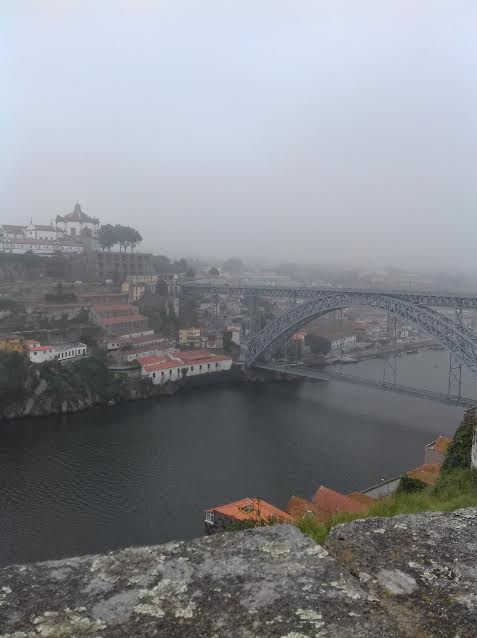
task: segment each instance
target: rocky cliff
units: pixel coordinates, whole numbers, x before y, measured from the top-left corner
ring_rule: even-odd
[[[155,386],[148,380],[129,377],[123,373],[108,370],[104,362],[93,358],[80,360],[73,364],[64,365],[58,362],[45,363],[40,365],[24,364],[18,371],[18,379],[0,394],[0,420],[10,419],[32,416],[44,416],[77,412],[99,405],[114,405],[122,401],[137,400],[172,395],[181,390],[202,386],[245,381],[245,377],[239,368],[224,372],[212,373],[203,377],[185,378],[178,382]],[[2,374],[0,363],[0,391]],[[13,375],[5,371],[11,381]]]
[[[477,545],[477,508],[447,513],[429,513],[385,519],[367,519],[336,527],[323,548],[291,526],[276,526],[153,547],[132,548],[106,554],[32,565],[7,567],[0,570],[0,638],[142,638],[151,637],[278,638],[445,638],[469,638],[477,636],[477,570],[475,556]]]

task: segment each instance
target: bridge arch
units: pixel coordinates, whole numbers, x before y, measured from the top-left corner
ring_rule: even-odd
[[[436,339],[477,377],[477,334],[465,328],[460,324],[429,308],[415,304],[397,297],[363,292],[324,292],[316,298],[294,307],[268,324],[249,340],[247,352],[247,365],[251,366],[272,344],[285,335],[296,331],[313,319],[339,309],[357,306],[365,306],[383,310],[399,318],[413,323],[420,329]]]

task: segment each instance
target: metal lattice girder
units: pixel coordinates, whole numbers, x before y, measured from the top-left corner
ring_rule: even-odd
[[[397,297],[367,292],[321,292],[316,298],[293,308],[268,324],[248,342],[247,365],[252,365],[272,344],[285,335],[294,332],[313,319],[338,309],[356,306],[364,306],[376,308],[386,311],[403,320],[411,322],[421,330],[436,339],[473,373],[477,376],[477,335],[460,324],[430,309]]]
[[[298,300],[320,299],[322,294],[369,294],[370,290],[348,289],[322,289],[310,287],[278,286],[251,286],[243,285],[233,286],[222,284],[199,283],[187,282],[182,284],[185,289],[208,292],[213,294],[236,295],[278,298],[294,298]],[[418,292],[408,292],[396,290],[379,290],[371,293],[387,297],[394,297],[414,304],[435,307],[443,307],[469,309],[477,309],[477,296],[467,295],[458,295],[450,293]]]

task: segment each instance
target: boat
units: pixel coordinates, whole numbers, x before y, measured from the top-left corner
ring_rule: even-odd
[[[406,354],[417,354],[419,352],[418,348],[413,348],[408,350],[407,349]]]

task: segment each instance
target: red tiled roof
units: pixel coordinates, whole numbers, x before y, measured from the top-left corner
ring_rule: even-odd
[[[36,346],[29,349],[32,351],[43,351],[52,349],[52,346],[48,346],[44,345],[46,346]]]
[[[406,473],[407,476],[420,480],[429,485],[432,485],[436,483],[439,474],[440,468],[440,463],[433,463],[431,464],[424,464]]]
[[[325,487],[321,486],[313,496],[312,501],[325,511],[332,515],[338,512],[345,512],[354,513],[366,511],[368,507],[361,503],[340,493]]]
[[[94,223],[100,223],[97,219],[92,218],[83,212],[79,203],[76,203],[74,207],[73,211],[63,216],[57,215],[57,221],[74,221]]]
[[[263,521],[267,521],[271,518],[276,518],[288,522],[292,522],[292,517],[286,512],[261,499],[248,497],[231,503],[205,510],[208,512],[218,512],[230,518],[240,521],[250,520]]]
[[[317,504],[297,496],[292,496],[288,502],[285,510],[295,519],[303,518],[308,515],[314,517],[318,522],[323,522],[329,518],[330,514],[322,509]]]

